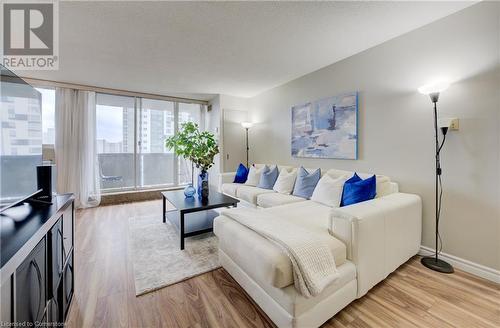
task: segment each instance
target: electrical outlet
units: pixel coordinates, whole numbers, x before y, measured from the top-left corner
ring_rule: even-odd
[[[439,118],[438,121],[438,127],[441,128],[445,127],[449,129],[448,130],[452,131],[456,131],[459,130],[459,119],[457,118],[448,118],[444,117],[446,118]]]

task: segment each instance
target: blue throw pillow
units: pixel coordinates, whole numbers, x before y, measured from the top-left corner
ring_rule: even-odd
[[[355,173],[353,177],[346,181],[344,185],[341,206],[345,206],[354,204],[375,198],[376,194],[376,176],[374,175],[364,180],[362,179]]]
[[[307,170],[302,167],[298,171],[293,193],[293,195],[296,196],[308,199],[311,197],[316,186],[321,177],[321,172],[319,168],[314,172],[309,174]]]
[[[277,166],[274,166],[272,170],[268,167],[266,165],[261,175],[261,177],[259,183],[257,187],[265,189],[273,189],[273,187],[278,177],[279,173]]]
[[[234,183],[245,183],[247,179],[248,175],[248,170],[244,165],[240,163],[237,169],[236,174],[234,179]]]

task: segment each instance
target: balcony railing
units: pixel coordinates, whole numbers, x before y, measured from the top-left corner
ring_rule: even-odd
[[[191,168],[186,161],[181,159],[177,166],[179,172],[177,182],[174,175],[176,175],[174,162],[175,158],[172,153],[151,153],[137,154],[137,161],[135,162],[133,153],[100,153],[98,156],[99,172],[102,192],[118,191],[121,190],[150,188],[168,186],[182,185],[188,183],[191,179]]]

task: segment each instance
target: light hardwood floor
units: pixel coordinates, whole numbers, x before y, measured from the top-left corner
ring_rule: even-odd
[[[161,221],[161,200],[129,204],[106,206],[77,212],[76,225],[75,262],[76,292],[67,322],[67,327],[270,327],[274,326],[267,316],[256,306],[225,270],[219,269],[140,297],[135,296],[132,264],[128,259],[128,217],[155,214]],[[323,326],[328,327],[500,327],[500,286],[460,271],[452,275],[437,274],[421,266],[418,257],[414,257],[362,298],[352,303]]]

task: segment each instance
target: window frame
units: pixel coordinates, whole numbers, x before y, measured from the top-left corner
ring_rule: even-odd
[[[162,100],[153,98],[134,96],[134,149],[133,155],[134,179],[134,186],[128,187],[122,187],[101,189],[101,194],[116,194],[134,191],[140,191],[166,189],[175,189],[183,187],[190,183],[179,183],[179,157],[172,151],[173,159],[173,184],[158,184],[146,186],[139,186],[139,179],[138,179],[140,172],[139,157],[141,153],[141,142],[138,130],[142,128],[141,122],[143,118],[142,99],[158,100]],[[173,132],[175,135],[179,130],[179,103],[194,104],[190,102],[167,100],[163,101],[169,101],[173,103],[173,119],[174,123]],[[202,113],[204,104],[199,103],[194,103],[195,104],[199,105],[199,122],[196,123],[201,127],[203,117]],[[122,96],[124,95],[102,92],[95,92],[96,102],[97,107],[97,98],[98,94],[103,94],[115,96]]]
[[[205,111],[210,101],[204,100],[194,99],[156,94],[108,88],[79,84],[23,77],[25,81],[35,88],[54,90],[58,87],[75,89],[78,90],[95,92],[97,98],[98,93],[120,96],[129,96],[137,99],[139,98],[161,100],[169,101],[174,103],[174,134],[179,130],[179,103],[192,104],[198,104],[200,113],[198,122],[200,129],[204,129],[205,125]],[[102,194],[116,194],[137,191],[152,190],[178,189],[188,184],[179,184],[179,157],[174,154],[174,178],[175,184],[171,187],[167,185],[159,185],[143,187],[137,187],[137,181],[134,187],[101,189]],[[55,141],[54,144],[48,144],[42,143],[42,155],[43,149],[55,147]],[[135,145],[135,149],[137,146],[137,131],[134,131]],[[134,124],[137,125],[137,118],[134,118]],[[44,120],[42,114],[42,129]],[[138,177],[135,172],[135,179]],[[55,110],[55,101],[54,103],[54,112]],[[42,132],[42,141],[43,139],[43,130]]]
[[[55,148],[55,140],[54,138],[54,143],[45,143],[44,137],[44,133],[43,129],[44,125],[44,121],[43,116],[44,118],[43,111],[43,93],[42,96],[41,107],[41,111],[42,137],[42,150],[44,147]],[[52,86],[34,85],[33,86],[34,88],[41,93],[38,89],[43,89],[50,90],[54,91],[54,119],[53,117],[54,123],[54,132],[55,130],[55,112],[56,108],[55,97],[55,90],[56,88]]]

